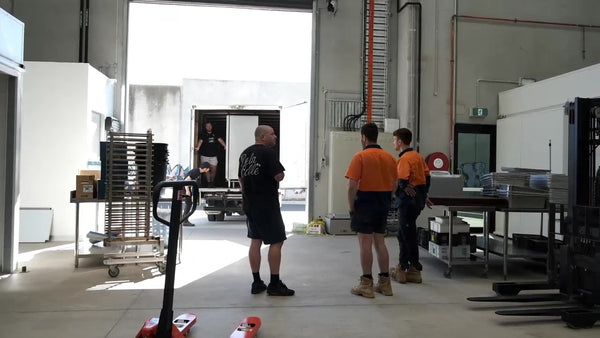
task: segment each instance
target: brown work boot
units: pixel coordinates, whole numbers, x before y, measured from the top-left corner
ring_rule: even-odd
[[[393,294],[391,283],[391,279],[392,278],[388,277],[379,276],[378,282],[374,287],[374,291],[382,294],[386,296],[392,296]]]
[[[403,270],[400,265],[396,265],[398,266],[392,267],[390,269],[390,276],[396,281],[403,284],[407,282],[406,275],[406,271]]]
[[[373,289],[373,279],[370,279],[363,276],[361,276],[359,285],[356,286],[351,289],[351,293],[355,295],[359,295],[368,298],[373,298],[375,297]]]
[[[413,267],[411,267],[407,270],[406,275],[406,281],[412,283],[422,283],[421,271],[420,271]]]

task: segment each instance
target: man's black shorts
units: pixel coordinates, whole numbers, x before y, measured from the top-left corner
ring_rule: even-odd
[[[278,206],[264,206],[256,205],[246,211],[247,221],[247,227],[248,231],[247,236],[252,239],[261,239],[264,244],[271,244],[281,242],[287,239],[285,230],[285,226]]]
[[[388,208],[379,208],[373,207],[369,208],[365,206],[356,206],[356,209],[351,218],[351,230],[360,233],[370,234],[373,233],[386,233],[387,221]]]

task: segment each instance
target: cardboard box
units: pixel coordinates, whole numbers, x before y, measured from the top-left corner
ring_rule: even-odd
[[[430,230],[433,231],[440,233],[449,233],[449,223],[441,223],[437,221],[430,221]],[[454,234],[463,233],[469,233],[470,231],[470,226],[467,222],[464,222],[460,223],[453,223],[453,229],[452,233]]]
[[[441,246],[435,243],[430,241],[429,244],[429,250],[428,248],[429,253],[438,258],[443,259],[448,259],[448,246]],[[470,254],[470,245],[462,245],[460,246],[452,247],[452,251],[453,259],[465,259],[469,258]]]
[[[430,231],[430,241],[442,246],[447,246],[449,243],[449,233],[439,233],[434,231]],[[452,235],[452,246],[466,245],[470,245],[470,233],[459,233]]]
[[[79,170],[79,175],[93,175],[95,178],[95,180],[100,180],[101,178],[101,171],[99,170]]]
[[[76,187],[75,198],[80,199],[92,199],[95,197],[96,189],[96,184],[95,175],[76,175]]]

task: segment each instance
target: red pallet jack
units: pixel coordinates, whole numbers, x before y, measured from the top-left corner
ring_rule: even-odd
[[[230,336],[230,338],[251,338],[256,337],[258,331],[261,326],[261,321],[259,317],[245,317],[240,323],[237,328]]]
[[[173,320],[173,304],[174,282],[179,232],[181,221],[187,219],[195,211],[199,198],[198,184],[194,181],[162,181],[153,189],[153,215],[159,221],[169,226],[169,249],[167,253],[167,259],[164,291],[163,300],[163,306],[160,314],[160,318],[151,318],[146,321],[141,329],[136,336],[136,338],[182,338],[190,332],[192,326],[196,323],[196,315],[189,313],[182,314]],[[166,187],[172,187],[172,195],[170,223],[158,216],[157,207],[159,201],[161,190]],[[192,190],[192,207],[190,211],[182,216],[181,214],[182,206],[182,201],[186,186],[191,186]]]

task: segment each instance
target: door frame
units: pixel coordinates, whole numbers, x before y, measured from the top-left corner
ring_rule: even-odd
[[[492,172],[496,170],[496,151],[497,133],[497,129],[496,125],[477,124],[473,124],[457,123],[454,128],[454,154],[456,154],[455,159],[453,162],[453,173],[458,173],[458,138],[460,133],[473,134],[486,134],[490,135],[490,156],[489,171]]]

